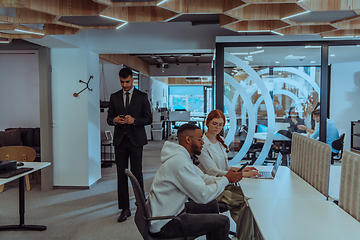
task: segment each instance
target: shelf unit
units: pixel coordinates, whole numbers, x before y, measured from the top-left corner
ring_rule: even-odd
[[[360,120],[356,121],[351,121],[351,151],[353,151],[357,153],[360,153]]]

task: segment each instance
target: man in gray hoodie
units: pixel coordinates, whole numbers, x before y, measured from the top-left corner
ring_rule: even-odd
[[[160,216],[175,215],[182,219],[187,236],[197,236],[206,234],[207,238],[217,240],[228,239],[230,225],[228,217],[218,214],[219,210],[218,204],[215,199],[224,189],[229,183],[237,182],[242,179],[242,173],[231,170],[222,177],[216,177],[205,174],[197,167],[193,163],[191,156],[195,154],[200,155],[203,143],[201,129],[193,124],[184,124],[179,128],[177,133],[179,144],[166,141],[161,152],[161,158],[162,164],[155,176],[151,187],[147,204],[150,210],[151,216]],[[182,232],[179,223],[175,220],[160,220],[151,222],[150,230],[155,236],[162,237],[182,237]]]

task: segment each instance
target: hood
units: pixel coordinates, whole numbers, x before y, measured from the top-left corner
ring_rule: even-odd
[[[167,161],[169,159],[175,156],[181,156],[190,159],[190,155],[186,149],[182,146],[180,144],[168,141],[165,141],[165,142],[161,151],[161,162],[163,163]]]

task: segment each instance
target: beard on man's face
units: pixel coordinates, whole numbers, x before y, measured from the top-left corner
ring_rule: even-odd
[[[201,148],[200,148],[194,144],[192,144],[192,150],[193,154],[198,155],[202,154],[201,153]]]

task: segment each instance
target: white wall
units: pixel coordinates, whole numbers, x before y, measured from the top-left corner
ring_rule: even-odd
[[[345,133],[345,141],[344,150],[349,151],[350,149],[350,141],[351,121],[355,121],[360,119],[360,109],[359,105],[360,101],[360,60],[359,62],[355,62],[332,64],[331,69],[331,83],[330,106],[330,117],[335,123],[339,131],[339,134]]]
[[[38,58],[38,54],[37,50],[8,50],[6,51],[0,51],[0,113],[0,130],[12,127],[40,127],[39,93],[39,81]]]
[[[82,48],[76,49],[51,49],[52,76],[53,126],[54,166],[54,186],[89,186],[101,177],[100,156],[100,138],[99,131],[100,127],[99,88],[99,65],[98,55],[90,52]],[[95,77],[90,81],[89,87],[94,91],[85,90],[77,97],[73,97],[73,94],[80,91],[86,86],[78,80],[88,81],[91,74]]]
[[[121,88],[119,77],[119,72],[122,67],[122,65],[116,65],[106,61],[102,60],[100,62],[100,70],[99,74],[101,77],[101,69],[103,64],[104,70],[104,79],[100,79],[102,82],[100,88],[100,96],[103,101],[104,99],[108,101],[110,100],[110,95],[120,90]],[[114,133],[114,127],[109,125],[108,125],[106,121],[108,108],[104,110],[105,111],[100,113],[101,138],[101,139],[105,139],[105,134],[103,133],[107,130],[113,131],[111,132]],[[104,92],[103,83],[104,80],[105,79],[107,90],[107,95],[106,97]]]
[[[156,103],[158,102],[160,103],[159,107],[168,107],[168,84],[166,84],[160,81],[153,79],[152,90],[152,98],[153,96],[152,103],[154,109],[156,107]]]

